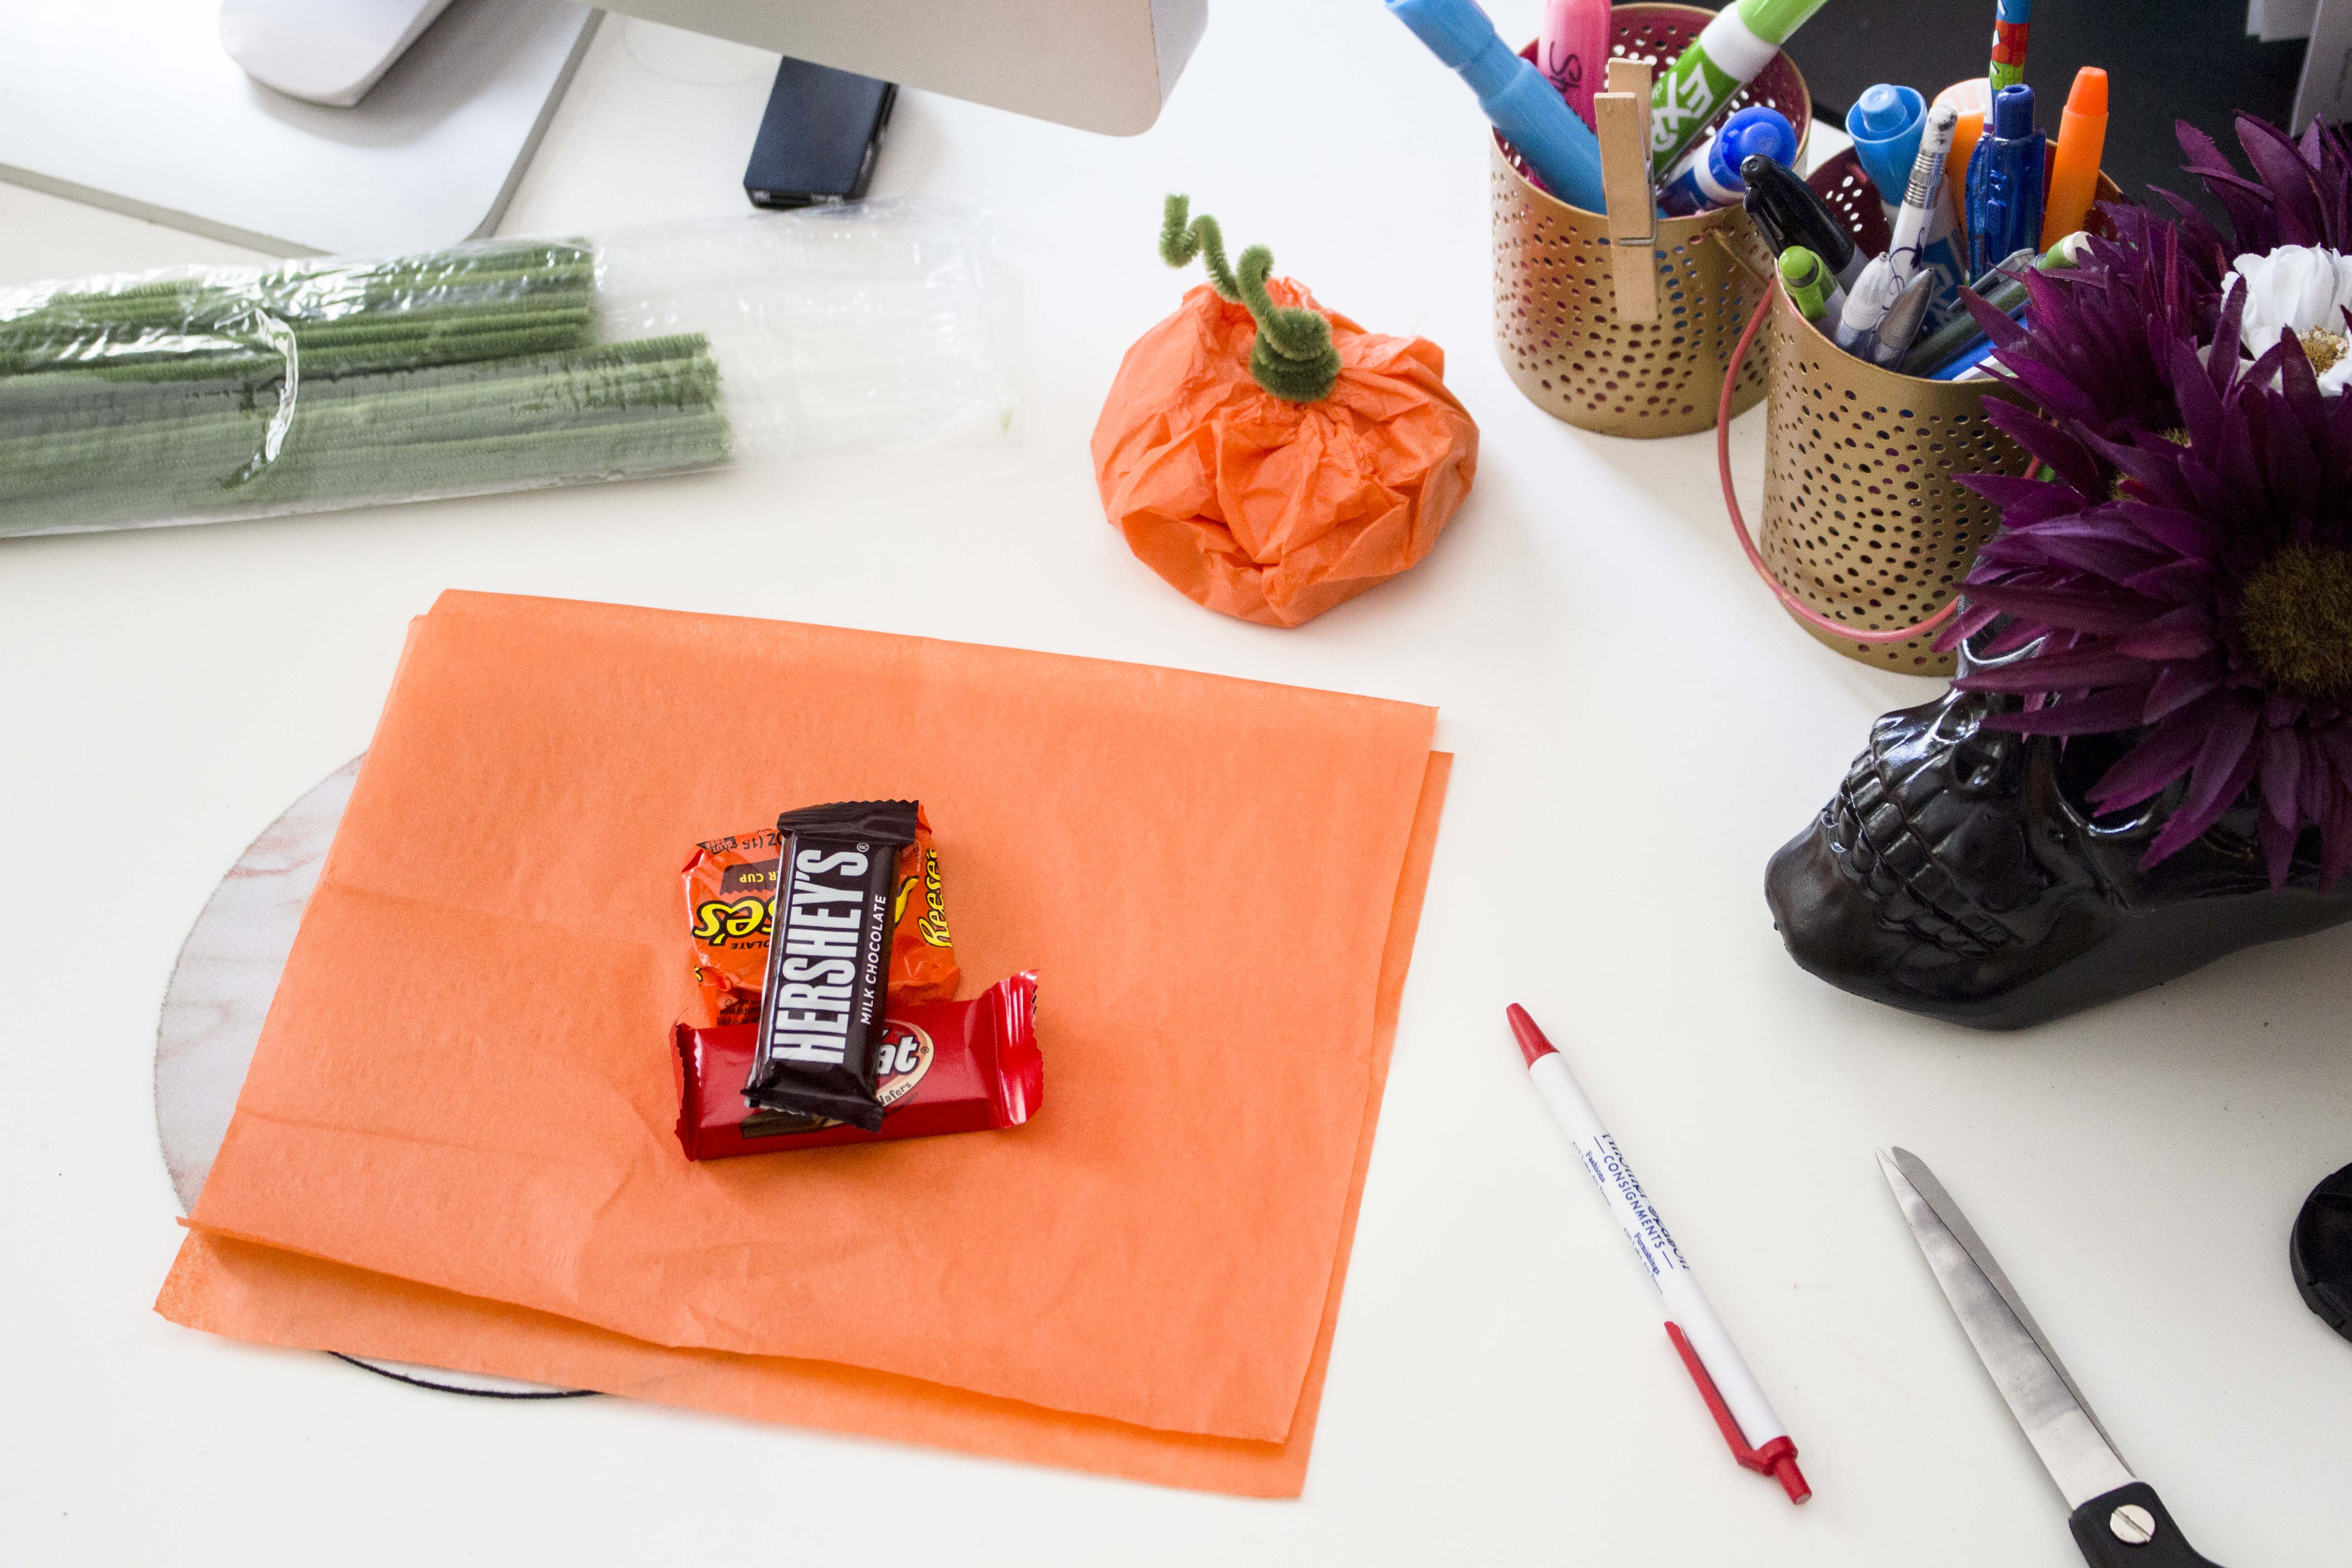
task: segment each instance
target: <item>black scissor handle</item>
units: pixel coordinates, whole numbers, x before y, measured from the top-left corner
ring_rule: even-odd
[[[2153,1489],[2143,1482],[2136,1481],[2085,1502],[2070,1516],[2070,1530],[2090,1568],[2218,1568],[2190,1547]]]

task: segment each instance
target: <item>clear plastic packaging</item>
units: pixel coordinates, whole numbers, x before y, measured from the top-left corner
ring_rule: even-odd
[[[945,203],[900,199],[835,208],[634,227],[583,240],[492,240],[383,261],[331,259],[115,276],[0,290],[0,536],[206,521],[614,479],[840,450],[911,446],[1009,416],[1011,391],[990,329],[984,244],[977,214]]]

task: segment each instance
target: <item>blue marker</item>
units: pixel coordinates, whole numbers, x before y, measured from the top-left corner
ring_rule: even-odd
[[[1713,137],[1692,151],[1658,193],[1658,207],[1667,216],[1689,216],[1713,208],[1741,204],[1747,185],[1738,170],[1745,157],[1759,154],[1786,168],[1797,153],[1798,141],[1793,126],[1779,110],[1759,105],[1745,108],[1731,115]]]
[[[1570,205],[1595,213],[1606,211],[1597,138],[1539,71],[1504,44],[1486,14],[1471,0],[1386,0],[1389,11],[1412,29],[1442,62],[1460,74],[1472,89],[1486,116],[1555,196]]]
[[[1969,163],[1966,185],[1971,266],[1977,272],[1986,270],[2017,249],[2038,246],[2042,212],[2046,136],[2033,127],[2034,100],[2032,87],[2021,84],[2000,88]]]
[[[1868,88],[1849,110],[1844,122],[1857,156],[1877,191],[1890,224],[1907,187],[1925,126],[1925,103],[1920,92],[1912,88],[1881,83]]]

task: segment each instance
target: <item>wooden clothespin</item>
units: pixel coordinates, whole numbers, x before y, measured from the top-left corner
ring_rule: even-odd
[[[1608,60],[1605,89],[1593,98],[1618,314],[1622,321],[1652,321],[1659,318],[1654,259],[1655,212],[1648,143],[1652,107],[1652,66],[1621,58]]]

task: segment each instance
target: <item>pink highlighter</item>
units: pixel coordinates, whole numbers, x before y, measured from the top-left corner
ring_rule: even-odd
[[[1611,42],[1611,0],[1545,0],[1535,64],[1589,127],[1594,127],[1593,96],[1602,89]]]

